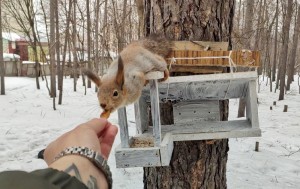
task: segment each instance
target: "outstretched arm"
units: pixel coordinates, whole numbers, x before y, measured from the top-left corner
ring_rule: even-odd
[[[46,149],[44,155],[45,160],[50,167],[58,170],[63,171],[75,177],[86,185],[89,189],[104,188],[108,188],[108,184],[105,176],[101,169],[100,169],[91,161],[87,158],[76,154],[62,156],[58,160],[54,161],[57,156],[65,149],[71,147],[81,147],[88,148],[102,155],[103,158],[107,159],[109,155],[116,135],[118,130],[116,126],[112,125],[105,119],[94,119],[86,123],[80,125],[71,131],[63,135],[49,145]]]

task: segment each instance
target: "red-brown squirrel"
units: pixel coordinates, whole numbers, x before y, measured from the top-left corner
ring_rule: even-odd
[[[167,80],[169,73],[167,68],[167,64],[164,58],[170,53],[173,43],[165,38],[157,35],[153,35],[149,37],[141,40],[132,42],[121,51],[118,58],[113,61],[108,69],[106,74],[101,77],[90,71],[85,72],[89,79],[93,81],[98,88],[98,98],[101,108],[104,110],[100,117],[106,118],[110,117],[110,113],[120,108],[133,103],[138,100],[141,95],[142,89],[147,82],[144,75],[152,71],[159,71],[164,72],[164,77],[161,81]]]

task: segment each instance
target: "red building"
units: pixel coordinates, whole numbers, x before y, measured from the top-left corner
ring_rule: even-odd
[[[20,56],[20,60],[22,61],[24,60],[28,60],[28,43],[26,39],[22,37],[15,33],[2,32],[3,40],[3,52],[8,53],[18,54]]]

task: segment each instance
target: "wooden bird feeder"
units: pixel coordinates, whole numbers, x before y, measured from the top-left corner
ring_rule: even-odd
[[[121,143],[115,150],[116,164],[118,168],[136,167],[169,166],[174,146],[173,141],[179,141],[202,140],[261,136],[261,131],[259,127],[257,103],[256,84],[257,72],[238,72],[197,75],[170,77],[166,82],[158,83],[158,79],[163,78],[163,73],[159,72],[152,72],[147,75],[150,84],[144,88],[142,95],[138,102],[134,104],[135,110],[137,134],[134,136],[129,136],[126,112],[126,108],[122,108],[118,110],[119,121],[120,129]],[[220,115],[219,100],[235,99],[234,98],[246,98],[246,118],[242,120],[220,121]],[[160,118],[160,104],[167,101],[172,103],[174,123],[170,125],[161,125]],[[225,65],[229,58],[220,58],[223,62],[210,59],[211,63],[218,63],[218,66]],[[196,57],[202,57],[219,56],[218,52],[204,54],[197,54]],[[187,57],[193,57],[202,64],[203,59],[196,59],[193,53]],[[222,56],[228,56],[230,52],[226,52],[222,51]],[[240,52],[238,51],[230,55],[238,57]],[[256,58],[252,65],[258,65]],[[151,113],[151,121],[149,121],[149,115]],[[151,111],[148,111],[150,105]],[[152,125],[148,124],[152,121]],[[205,64],[211,65],[206,62]]]

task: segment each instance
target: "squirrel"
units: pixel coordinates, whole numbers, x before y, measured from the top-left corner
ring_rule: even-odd
[[[104,118],[108,118],[112,112],[120,108],[133,103],[137,101],[141,95],[143,87],[148,83],[145,78],[145,74],[152,71],[159,71],[164,72],[164,78],[158,81],[165,81],[169,76],[169,72],[167,68],[167,64],[164,58],[170,53],[173,43],[165,38],[155,34],[141,40],[135,41],[126,46],[120,53],[117,59],[113,60],[106,73],[101,78],[96,74],[88,70],[85,71],[85,75],[98,87],[98,94],[97,94],[100,106],[104,110],[100,117]]]

